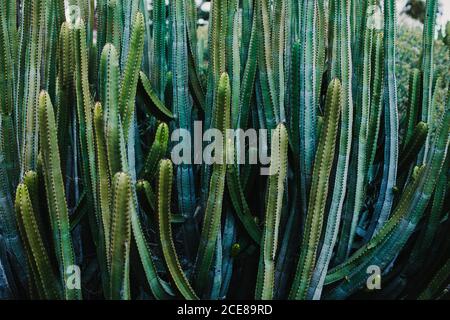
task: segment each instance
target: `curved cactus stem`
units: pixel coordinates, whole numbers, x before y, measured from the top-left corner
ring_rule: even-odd
[[[171,221],[171,198],[173,174],[173,168],[170,160],[163,160],[160,162],[158,190],[158,209],[159,231],[162,249],[167,266],[172,277],[178,289],[185,299],[192,300],[197,300],[198,298],[188,281],[185,274],[182,269],[178,258],[172,236]]]
[[[226,181],[232,204],[239,219],[250,236],[258,245],[261,240],[262,232],[258,225],[257,225],[255,221],[255,217],[251,214],[246,198],[245,200],[244,190],[239,177],[237,167],[235,164],[228,164],[227,167],[227,172]]]
[[[136,210],[132,210],[131,218],[131,222],[133,237],[136,243],[142,266],[144,270],[147,280],[152,292],[156,299],[161,300],[168,299],[171,297],[162,284],[162,280],[158,276],[149,245],[145,237],[140,220],[140,219]]]
[[[33,271],[34,280],[39,293],[40,292],[44,295],[40,298],[47,299],[60,299],[61,295],[61,290],[60,283],[54,273],[50,261],[41,233],[42,232],[39,228],[32,202],[26,185],[20,184],[17,189],[15,205],[17,216],[17,220],[24,244],[27,249],[29,258],[30,266]]]
[[[169,126],[165,123],[161,123],[158,127],[156,132],[155,139],[150,149],[145,162],[142,173],[142,177],[147,180],[152,181],[156,175],[158,166],[160,160],[164,158],[168,150],[169,136]]]
[[[156,117],[164,121],[169,121],[175,118],[174,114],[170,111],[158,97],[155,91],[152,89],[150,81],[145,74],[141,70],[140,75],[140,80],[138,86],[138,94],[145,99],[144,100],[145,105],[149,106],[148,111]]]
[[[426,218],[424,226],[420,232],[408,259],[408,263],[402,272],[400,277],[404,279],[409,278],[416,274],[418,270],[426,264],[430,256],[430,251],[434,239],[436,239],[438,227],[439,228],[444,210],[444,199],[446,195],[446,190],[448,178],[446,174],[442,172],[439,177],[433,197],[430,210]],[[447,153],[447,159],[442,169],[448,168],[450,163],[450,153]]]

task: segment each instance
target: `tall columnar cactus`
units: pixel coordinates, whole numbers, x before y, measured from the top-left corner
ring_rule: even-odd
[[[202,233],[199,246],[196,263],[196,288],[198,293],[202,294],[207,284],[209,272],[213,259],[215,248],[215,244],[219,231],[222,211],[225,183],[228,152],[229,141],[225,131],[231,127],[230,118],[230,97],[231,93],[229,76],[225,73],[221,75],[218,86],[214,118],[215,127],[221,132],[223,138],[218,147],[214,156],[218,162],[213,165],[213,170],[210,181],[209,195],[204,217]]]
[[[171,219],[171,198],[173,174],[173,167],[170,160],[163,160],[160,162],[158,182],[158,216],[160,237],[164,255],[169,271],[178,289],[185,299],[199,299],[189,283],[181,267],[176,251],[172,236]]]
[[[139,11],[133,19],[133,28],[130,40],[130,47],[126,61],[121,83],[119,101],[119,105],[125,140],[127,140],[129,131],[135,129],[132,125],[135,109],[135,102],[136,90],[139,77],[139,72],[143,54],[144,40],[144,19],[142,14]]]
[[[131,191],[131,179],[127,174],[119,172],[114,177],[112,182],[113,192],[110,238],[110,245],[108,255],[108,262],[110,273],[110,299],[130,299],[130,291],[129,276],[130,266],[129,266],[131,239],[131,213],[133,202]]]
[[[287,162],[288,140],[287,132],[286,128],[283,124],[279,124],[276,129],[272,137],[270,174],[267,195],[267,201],[263,236],[261,240],[261,245],[259,267],[257,279],[257,285],[255,294],[255,298],[267,300],[273,298],[275,271],[275,264],[278,248],[279,228],[287,174]]]
[[[172,50],[173,89],[174,106],[173,107],[177,117],[177,126],[182,129],[190,130],[191,126],[192,116],[191,112],[192,108],[189,101],[188,82],[188,55],[185,12],[185,1],[179,0],[171,1],[172,23],[172,35],[173,39]],[[177,181],[180,213],[189,218],[185,228],[192,230],[192,219],[195,209],[195,188],[193,167],[188,164],[183,164],[177,167]],[[187,235],[189,242],[193,245],[192,235]]]
[[[53,233],[53,239],[59,264],[59,272],[63,282],[64,297],[67,299],[81,299],[81,291],[77,289],[68,288],[66,280],[71,269],[75,264],[73,246],[71,237],[67,204],[65,197],[64,186],[60,163],[60,159],[58,145],[56,123],[52,104],[48,94],[44,90],[39,97],[39,132],[44,173],[44,178],[51,225]]]
[[[384,42],[385,62],[384,87],[384,131],[385,129],[384,154],[385,159],[383,170],[383,178],[379,197],[375,206],[375,216],[379,217],[374,233],[376,233],[389,216],[393,205],[394,195],[394,188],[396,184],[399,147],[399,125],[397,99],[397,88],[395,71],[396,55],[395,38],[396,40],[396,5],[394,0],[384,2],[385,19],[384,24]]]
[[[101,80],[100,97],[104,109],[106,142],[108,155],[108,162],[110,173],[112,176],[121,170],[121,158],[122,157],[120,149],[120,136],[121,126],[118,102],[119,92],[119,63],[117,51],[113,45],[107,44],[103,50],[100,63],[100,82]]]

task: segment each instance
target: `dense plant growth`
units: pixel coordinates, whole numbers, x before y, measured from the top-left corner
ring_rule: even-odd
[[[423,34],[412,52],[404,31],[398,43],[395,0],[303,0],[281,1],[259,0],[212,0],[206,39],[200,35],[205,29],[197,25],[197,9],[195,0],[146,0],[5,0],[0,2],[0,298],[61,299],[244,299],[344,299],[348,298],[429,299],[445,296],[450,277],[449,162],[450,97],[448,87],[448,57],[450,30],[435,50],[437,0],[427,0]],[[271,152],[271,164],[241,163],[237,160],[257,152],[249,141],[239,150],[229,138],[216,141],[214,155],[229,161],[203,163],[189,146],[198,143],[207,150],[207,141],[197,141],[194,122],[225,136],[229,129],[269,129],[266,145],[261,148]],[[182,146],[184,162],[174,162],[173,151]],[[177,144],[172,135],[182,132],[190,134]]]

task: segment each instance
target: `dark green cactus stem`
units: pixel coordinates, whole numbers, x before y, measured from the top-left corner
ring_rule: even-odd
[[[319,101],[317,95],[317,66],[319,52],[317,50],[320,39],[318,39],[319,34],[316,32],[318,25],[318,16],[317,12],[318,0],[303,1],[303,14],[301,22],[300,39],[302,45],[300,51],[300,70],[296,70],[300,73],[300,97],[299,104],[300,136],[299,140],[300,146],[300,167],[299,165],[300,172],[302,211],[305,215],[307,210],[313,163],[317,145],[317,109]]]
[[[431,123],[432,119],[433,105],[433,96],[434,58],[434,41],[436,26],[436,21],[438,6],[438,0],[426,0],[426,11],[423,32],[422,65],[422,104],[420,120],[426,123]],[[427,155],[431,140],[427,138],[425,149],[422,155],[423,159],[420,160],[425,160]]]
[[[316,262],[316,258],[320,240],[325,212],[326,201],[328,193],[328,183],[334,159],[336,141],[340,115],[341,93],[341,86],[339,80],[333,80],[328,89],[324,123],[324,127],[321,134],[314,164],[311,189],[305,228],[301,249],[300,257],[298,264],[296,273],[290,294],[290,299],[305,299],[307,295]]]
[[[445,36],[444,41],[447,46],[450,47],[450,21],[446,23],[445,30]]]
[[[423,292],[422,292],[418,298],[418,300],[430,300],[434,298],[442,292],[448,284],[448,277],[450,273],[450,259],[448,259],[443,266],[439,269]]]
[[[331,291],[328,298],[339,298],[346,297],[362,286],[367,279],[367,275],[364,268],[370,265],[377,265],[383,270],[389,265],[398,253],[405,245],[422,217],[434,192],[438,178],[441,173],[445,160],[448,149],[450,121],[450,114],[447,108],[441,106],[436,112],[438,124],[435,131],[432,135],[433,139],[430,149],[430,156],[425,167],[424,172],[416,182],[416,186],[412,188],[412,195],[410,199],[406,199],[402,197],[404,201],[401,200],[392,218],[400,216],[397,222],[392,229],[391,223],[386,223],[385,226],[390,225],[393,233],[388,238],[382,227],[378,233],[383,233],[381,236],[375,235],[374,239],[377,238],[385,241],[375,246],[369,242],[368,246],[364,246],[355,253],[356,258],[362,256],[357,253],[362,253],[375,249],[374,254],[363,261],[359,264],[347,270],[347,280]],[[344,266],[349,266],[347,262]],[[350,262],[355,260],[350,259]],[[342,269],[338,267],[335,269]]]
[[[410,278],[414,276],[420,268],[427,264],[430,258],[430,250],[432,246],[432,242],[436,237],[437,231],[443,218],[442,215],[444,211],[444,201],[446,194],[446,190],[448,178],[446,173],[442,172],[437,183],[435,192],[434,193],[431,208],[425,217],[424,216],[425,222],[424,226],[420,232],[409,257],[407,265],[400,276],[404,278]],[[447,152],[447,158],[442,169],[448,168],[450,163],[450,154]]]
[[[324,241],[329,244],[328,250],[323,252],[328,257],[326,260],[331,260],[331,252],[336,242],[340,224],[344,200],[346,195],[346,188],[348,177],[351,147],[352,143],[354,110],[352,88],[352,72],[353,72],[351,43],[350,34],[351,29],[350,18],[351,1],[347,0],[342,0],[340,3],[340,11],[341,27],[338,31],[337,42],[339,48],[341,63],[340,62],[341,90],[341,127],[339,141],[339,149],[338,160],[336,167],[335,179],[332,198],[329,213],[330,220],[327,224],[326,236]]]
[[[247,201],[244,194],[244,189],[241,183],[238,172],[237,165],[235,164],[228,164],[227,169],[227,175],[226,180],[229,193],[231,200],[234,207],[237,215],[239,219],[250,236],[255,242],[255,243],[260,244],[262,234],[261,230],[255,221],[255,217],[251,213]],[[236,161],[236,152],[234,152],[234,161]]]
[[[34,284],[37,288],[37,292],[41,293],[40,299],[60,299],[61,293],[60,283],[54,273],[50,261],[41,233],[42,229],[39,228],[32,202],[26,185],[20,184],[17,190],[15,206],[16,210],[18,224],[23,242],[28,254],[30,268],[34,279]]]
[[[399,171],[401,175],[404,171],[408,169],[407,166],[411,164],[413,159],[417,156],[424,145],[426,139],[428,135],[428,125],[420,121],[416,126],[413,133],[409,139],[409,141],[404,147],[400,154],[399,161]]]
[[[399,145],[399,125],[397,99],[397,88],[395,71],[396,65],[396,26],[397,14],[395,0],[389,0],[384,2],[384,50],[385,54],[384,107],[384,130],[385,134],[384,149],[384,157],[383,178],[381,183],[381,187],[378,199],[375,205],[375,217],[378,217],[373,233],[376,233],[386,221],[390,215],[394,199],[394,194],[393,189],[396,184],[397,176]]]
[[[290,144],[294,154],[295,159],[298,161],[297,167],[299,166],[300,160],[299,161],[300,153],[300,106],[296,102],[300,100],[300,69],[302,49],[301,42],[297,41],[293,44],[292,51],[292,73],[291,77],[293,82],[291,90],[291,100],[292,100],[290,124]],[[300,181],[299,184],[300,187]]]
[[[130,41],[130,49],[126,61],[125,68],[121,82],[119,101],[119,105],[125,141],[127,141],[128,134],[132,126],[132,120],[134,116],[136,90],[139,77],[139,71],[141,66],[144,44],[144,20],[143,15],[139,12],[137,12],[133,20],[133,28]]]
[[[23,85],[27,82],[29,86],[19,87],[17,91],[16,106],[16,110],[18,113],[18,126],[20,126],[21,142],[21,176],[25,172],[36,168],[38,152],[38,117],[36,116],[39,103],[39,91],[41,87],[41,75],[40,71],[42,64],[42,55],[44,43],[45,27],[45,11],[46,1],[31,0],[30,3],[23,6],[29,7],[23,13],[23,19],[30,19],[27,22],[29,29],[24,26],[23,29],[31,30],[29,34],[21,36],[21,49],[20,74],[23,79],[29,79],[28,82],[22,81],[18,83]]]
[[[16,48],[16,34],[15,17],[8,16],[15,13],[15,5],[6,2],[0,5],[0,19],[2,22],[0,25],[0,73],[2,76],[0,83],[0,165],[0,175],[2,176],[0,184],[0,197],[4,198],[5,203],[0,203],[0,224],[5,226],[5,230],[4,234],[7,239],[9,250],[20,253],[20,245],[15,248],[9,247],[13,243],[11,234],[17,234],[17,230],[14,225],[14,221],[12,203],[12,199],[5,194],[13,194],[13,187],[17,185],[19,162],[18,143],[16,134],[18,128],[14,126],[14,119],[15,89],[17,85],[15,72]],[[21,261],[25,265],[25,261]]]
[[[251,102],[254,90],[254,85],[256,73],[257,65],[258,43],[258,18],[256,14],[253,17],[250,39],[249,38],[248,58],[246,63],[242,80],[241,88],[241,92],[239,106],[239,119],[238,123],[233,123],[234,126],[238,128],[247,128]]]
[[[279,100],[278,94],[276,90],[274,69],[273,60],[272,35],[270,31],[270,18],[269,0],[257,0],[255,4],[259,7],[258,11],[258,15],[260,32],[258,32],[260,47],[258,59],[260,84],[263,98],[266,118],[266,124],[268,129],[273,129],[280,120]]]
[[[120,131],[120,116],[118,103],[119,91],[119,63],[116,49],[111,44],[107,44],[103,50],[100,63],[100,96],[103,107],[104,107],[105,131],[107,147],[109,169],[111,176],[115,175],[121,168]]]
[[[154,191],[153,190],[151,185],[149,181],[143,180],[141,180],[137,182],[136,189],[139,198],[139,202],[143,208],[145,212],[149,215],[152,212],[157,212],[157,198]]]
[[[210,270],[214,254],[217,237],[219,230],[224,192],[226,172],[227,150],[228,141],[222,141],[222,144],[218,147],[222,150],[215,150],[222,155],[222,163],[214,163],[213,170],[210,181],[209,194],[204,216],[202,232],[197,255],[196,266],[196,289],[198,294],[202,294],[207,284],[208,275]],[[228,74],[224,73],[221,77],[218,86],[214,119],[215,127],[221,131],[223,137],[226,137],[226,130],[230,128],[230,108],[231,92]]]
[[[188,300],[197,300],[198,298],[181,267],[176,251],[172,235],[171,220],[171,198],[173,174],[173,168],[170,160],[162,160],[160,163],[158,185],[158,209],[159,231],[162,249],[167,266],[174,282],[176,286],[184,298]]]
[[[155,139],[150,149],[143,168],[142,177],[147,180],[152,181],[156,175],[158,166],[160,160],[164,158],[168,150],[169,136],[169,126],[165,123],[161,123],[158,127],[156,132]]]
[[[283,124],[279,124],[276,129],[272,137],[270,174],[268,187],[264,229],[261,244],[259,267],[257,278],[257,284],[255,294],[256,299],[268,300],[273,299],[275,272],[275,263],[277,255],[281,214],[283,205],[283,199],[285,192],[285,186],[287,174],[288,135],[286,128]]]
[[[122,4],[120,0],[103,0],[105,8],[105,26],[103,30],[105,30],[105,37],[104,41],[101,45],[111,44],[120,51],[120,45],[121,41],[123,28],[122,27]],[[118,51],[118,56],[120,56],[120,52]]]
[[[119,172],[115,176],[113,180],[113,205],[111,221],[111,236],[109,253],[110,277],[110,298],[115,300],[120,299],[126,300],[130,299],[129,270],[129,259],[131,240],[131,229],[130,220],[132,207],[131,178],[127,174]]]
[[[97,162],[97,167],[98,179],[96,182],[96,186],[99,196],[97,206],[100,211],[101,221],[100,228],[102,228],[102,232],[104,239],[104,249],[107,256],[110,245],[111,215],[111,192],[110,194],[111,186],[111,182],[108,164],[107,153],[104,129],[104,116],[102,107],[100,103],[96,103],[94,110],[94,120]]]
[[[24,176],[22,185],[25,185],[28,190],[28,194],[32,205],[37,227],[39,231],[43,232],[47,230],[44,227],[41,215],[41,208],[39,200],[39,189],[40,185],[38,175],[35,171],[27,171]],[[28,245],[27,246],[26,240],[21,240],[24,246],[25,252],[28,256],[29,261],[28,264],[29,271],[28,273],[30,294],[36,295],[36,292],[32,292],[37,290],[37,296],[43,295],[43,292],[35,282],[37,278],[37,271],[35,265],[31,262],[32,258],[28,253],[32,252]],[[16,217],[18,228],[22,235],[26,232],[23,229],[23,227],[21,232],[21,224],[18,220],[17,209],[16,210]],[[16,193],[16,199],[17,197],[17,191]]]
[[[44,177],[47,197],[48,207],[52,224],[53,236],[57,256],[59,264],[59,271],[63,282],[64,296],[67,299],[81,299],[81,291],[77,289],[68,289],[66,285],[67,273],[69,267],[75,265],[74,254],[71,236],[67,205],[65,198],[64,186],[61,171],[57,137],[57,131],[54,113],[50,98],[47,93],[43,91],[40,95],[39,100],[39,131],[44,173]]]
[[[341,234],[337,250],[337,259],[342,260],[349,255],[351,250],[356,231],[356,227],[360,217],[360,212],[364,204],[365,196],[365,189],[367,173],[367,161],[369,118],[371,98],[372,59],[373,37],[374,33],[372,28],[366,28],[363,34],[361,48],[362,52],[357,54],[361,57],[357,61],[355,69],[360,78],[354,82],[355,92],[355,119],[353,135],[353,144],[348,183],[348,189],[355,191],[348,193],[345,203],[342,223]]]
[[[378,32],[375,37],[374,52],[373,51],[374,67],[372,86],[369,125],[367,143],[368,147],[367,160],[367,170],[370,171],[374,161],[378,144],[381,119],[382,108],[384,100],[383,98],[384,64],[384,45],[383,34],[382,32]],[[373,179],[371,175],[368,175],[368,182]]]
[[[190,131],[192,119],[192,109],[190,104],[189,93],[188,58],[188,38],[187,36],[185,14],[186,9],[184,0],[173,0],[171,4],[172,24],[173,28],[172,33],[172,58],[173,86],[173,109],[176,116],[178,128]],[[186,224],[186,228],[193,228],[192,218],[195,211],[195,197],[196,193],[195,188],[193,166],[189,164],[183,164],[177,167],[177,182],[180,213],[191,220]],[[192,237],[188,236],[188,240],[191,246],[193,245]]]
[[[390,237],[393,231],[400,221],[407,213],[408,205],[412,200],[421,179],[424,173],[424,167],[416,167],[414,173],[410,182],[402,194],[402,196],[391,218],[387,221],[376,235],[365,245],[356,251],[345,263],[335,267],[329,271],[325,280],[325,284],[330,284],[342,279],[349,275],[354,270],[366,259],[371,256],[376,249]]]
[[[407,114],[407,127],[405,136],[404,141],[405,146],[410,140],[416,127],[418,120],[420,104],[421,86],[421,72],[417,69],[413,69],[410,76],[409,89],[409,100]]]
[[[72,67],[66,67],[69,66],[73,66],[75,57],[73,53],[74,47],[74,38],[72,30],[67,22],[62,24],[59,39],[58,64],[59,62],[58,79],[58,90],[57,91],[58,103],[56,103],[56,108],[58,131],[58,140],[60,145],[60,149],[63,167],[66,162],[69,139],[67,131],[70,121],[70,107],[73,97],[73,87],[74,71]]]
[[[97,226],[99,223],[99,212],[93,200],[96,199],[97,191],[95,187],[95,182],[97,178],[96,174],[95,153],[94,128],[92,109],[93,103],[90,91],[88,75],[88,60],[89,56],[86,44],[86,31],[84,22],[80,21],[76,27],[74,39],[75,55],[75,63],[76,63],[74,76],[76,91],[78,120],[82,160],[82,164],[84,180],[89,191],[88,196],[89,202],[94,204]]]
[[[166,72],[166,38],[165,40],[166,32],[166,7],[165,0],[155,0],[153,3],[153,35],[152,39],[153,43],[152,64],[151,74],[152,78],[152,84],[160,99],[164,101],[164,95]]]
[[[200,108],[201,110],[205,110],[205,95],[203,85],[200,79],[199,66],[199,61],[197,51],[197,33],[196,26],[198,22],[197,13],[197,8],[195,0],[186,0],[186,27],[188,39],[188,59],[189,87],[192,93],[192,97],[194,100],[194,104]]]
[[[447,298],[450,207],[448,50],[450,46],[450,24],[439,26],[439,0],[424,0],[423,30],[408,30],[398,18],[395,0],[128,0],[0,0],[0,299],[184,299],[374,299],[443,299]],[[370,290],[371,266],[380,267],[382,290]]]
[[[151,252],[150,247],[145,237],[143,229],[136,210],[133,208],[131,215],[131,220],[132,232],[137,248],[143,269],[148,283],[153,294],[155,298],[159,300],[164,299],[169,299],[170,295],[162,285],[162,281],[158,276]]]
[[[164,121],[169,121],[174,119],[174,115],[164,104],[158,97],[156,93],[153,89],[151,85],[150,81],[145,74],[141,70],[140,74],[140,78],[138,90],[139,90],[141,96],[143,96],[145,101],[148,108],[149,113],[160,119]]]
[[[355,179],[355,192],[353,197],[353,192],[347,195],[348,199],[348,208],[352,208],[349,215],[351,218],[350,231],[346,249],[347,257],[351,250],[356,232],[356,228],[360,218],[360,214],[364,204],[367,179],[367,158],[369,147],[367,143],[369,132],[370,111],[371,99],[371,85],[373,65],[372,64],[372,54],[374,31],[370,28],[366,28],[364,39],[362,66],[362,84],[360,84],[357,107],[356,127],[359,132],[355,130],[354,141],[358,141],[355,153],[357,155],[355,168],[356,172]],[[368,22],[364,20],[364,25]]]

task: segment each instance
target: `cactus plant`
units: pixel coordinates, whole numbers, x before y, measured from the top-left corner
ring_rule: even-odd
[[[208,23],[195,0],[145,0],[59,1],[7,0],[0,3],[0,298],[26,299],[345,299],[349,298],[430,299],[448,297],[449,260],[449,131],[450,121],[449,24],[441,29],[446,34],[436,39],[438,0],[426,0],[423,30],[407,29],[397,21],[397,1],[306,0],[300,1],[238,0],[212,0]],[[376,266],[383,284],[381,291],[367,288],[368,270]]]

